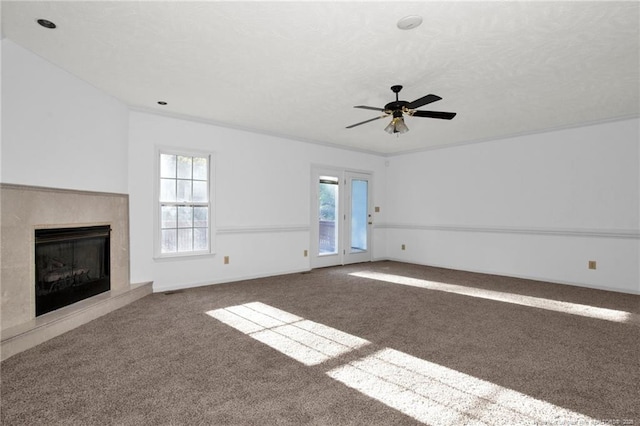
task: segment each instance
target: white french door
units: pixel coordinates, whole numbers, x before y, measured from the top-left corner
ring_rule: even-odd
[[[315,268],[361,262],[371,261],[371,175],[366,173],[326,168],[314,168],[312,174],[312,196],[311,209],[312,213],[311,254],[311,266]]]

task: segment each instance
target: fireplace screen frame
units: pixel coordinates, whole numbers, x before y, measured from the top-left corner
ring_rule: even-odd
[[[35,313],[36,317],[111,290],[111,256],[110,252],[111,226],[107,225],[35,229]],[[83,248],[91,252],[89,257],[81,252]]]

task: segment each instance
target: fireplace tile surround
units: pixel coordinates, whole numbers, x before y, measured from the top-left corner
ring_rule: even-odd
[[[36,344],[117,308],[151,292],[151,282],[131,285],[129,275],[129,248],[128,195],[49,188],[0,183],[0,319],[2,334],[2,359],[6,358],[5,354],[16,352],[5,344],[21,336]],[[36,318],[35,313],[35,230],[39,229],[99,225],[108,225],[112,228],[110,245],[111,267],[111,290],[103,294]],[[32,345],[22,342],[17,345],[23,350]],[[39,332],[41,336],[25,336],[33,332]]]

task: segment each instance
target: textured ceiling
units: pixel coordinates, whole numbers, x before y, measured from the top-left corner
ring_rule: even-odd
[[[390,154],[635,116],[639,114],[640,15],[638,2],[277,2],[244,2],[2,1],[2,31],[6,37],[135,108],[204,120],[219,124],[303,140],[341,145],[361,150]],[[432,92],[443,99],[420,109],[458,112],[453,121],[407,117],[408,133],[396,137],[382,131],[390,120],[384,119],[345,130],[345,126],[375,117],[378,112],[352,108],[356,105],[383,106],[394,98],[389,86],[404,84],[400,99],[410,101]],[[395,23],[406,15],[422,15],[423,25],[411,30],[399,30]],[[38,18],[52,20],[59,28],[47,31],[34,22]],[[169,104],[161,108],[156,101],[164,100]]]

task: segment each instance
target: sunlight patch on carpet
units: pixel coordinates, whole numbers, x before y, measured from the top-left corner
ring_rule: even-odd
[[[476,425],[507,424],[511,425],[566,424],[593,426],[603,424],[597,420],[589,417],[498,385],[390,348],[384,348],[372,354],[338,366],[326,372],[327,376],[421,422],[431,425],[471,424]],[[319,364],[370,344],[369,341],[325,325],[308,320],[259,302],[255,302],[205,312],[210,316],[234,328],[308,366]]]
[[[296,360],[306,365],[316,365],[371,343],[366,340],[324,325],[307,320],[289,313],[259,302],[253,302],[247,304],[209,311],[208,315],[236,329]]]
[[[391,274],[365,271],[348,274],[357,277],[382,281],[390,283],[416,287],[485,299],[503,302],[564,313],[608,321],[640,325],[639,315],[624,311],[609,309],[574,303],[497,291],[431,281]]]
[[[326,373],[332,378],[417,420],[432,425],[474,424],[483,425],[522,425],[555,424],[598,425],[602,423],[594,419],[500,386],[392,349],[385,348],[371,355],[336,368]]]

